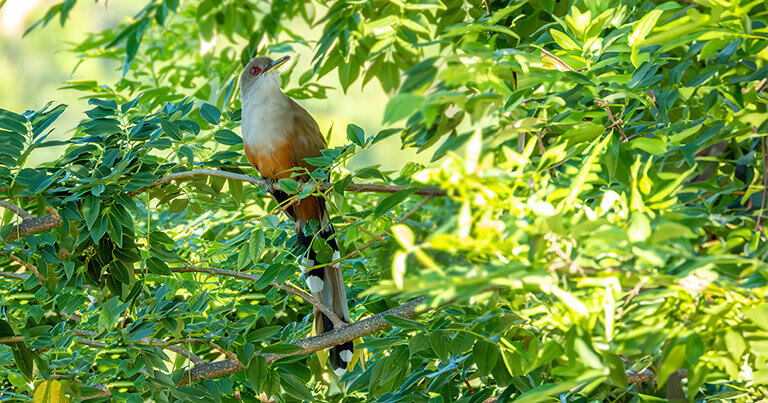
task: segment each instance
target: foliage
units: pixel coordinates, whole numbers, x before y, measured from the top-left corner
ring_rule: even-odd
[[[765,392],[768,376],[768,305],[766,301],[766,236],[760,221],[765,202],[768,14],[764,3],[737,0],[678,2],[584,0],[580,1],[277,1],[270,3],[154,0],[121,27],[94,33],[73,48],[85,60],[121,60],[123,77],[118,83],[67,82],[93,106],[68,140],[65,154],[38,167],[24,165],[32,150],[62,143],[47,139],[50,126],[65,106],[53,104],[23,114],[0,110],[0,185],[3,199],[39,216],[50,206],[62,216],[61,227],[0,244],[4,275],[21,269],[11,255],[35,266],[44,279],[2,277],[3,337],[23,336],[23,342],[0,347],[4,395],[24,401],[62,377],[82,386],[69,393],[89,395],[100,382],[121,400],[229,400],[261,393],[283,400],[482,401],[491,396],[524,401],[650,400],[675,397],[748,400]],[[288,53],[310,47],[314,54],[310,70],[285,69],[286,93],[297,99],[325,97],[329,88],[319,82],[327,74],[337,75],[342,90],[376,81],[392,96],[381,117],[390,127],[374,135],[351,124],[346,145],[325,151],[313,180],[340,183],[324,193],[288,180],[281,183],[302,198],[314,193],[327,197],[344,252],[358,251],[379,233],[384,239],[341,263],[347,281],[353,320],[384,311],[416,296],[429,296],[429,312],[415,319],[388,317],[394,328],[362,339],[363,361],[336,383],[313,353],[266,364],[257,354],[293,351],[286,344],[309,336],[311,305],[268,284],[273,281],[300,283],[294,229],[260,187],[206,175],[141,191],[167,174],[205,167],[236,173],[251,172],[242,155],[236,77],[252,55]],[[190,363],[180,356],[140,341],[148,337],[166,340],[199,339],[186,347],[208,362],[223,358],[217,346],[237,355],[248,370],[175,388]],[[350,157],[396,134],[404,146],[432,154],[433,166],[408,163],[398,172],[382,172],[372,166],[351,173],[344,168]],[[407,191],[389,194],[344,192],[349,181],[391,184],[427,184],[447,190],[450,197],[433,197],[408,216],[426,198]],[[226,276],[171,271],[186,266],[209,266],[262,275],[258,282]],[[628,371],[648,368],[656,372],[659,385],[628,383]],[[68,0],[52,8],[39,25],[58,19],[64,24],[76,1]],[[1,236],[7,239],[20,217],[6,209]],[[294,27],[322,26],[320,38],[303,38]],[[103,347],[78,343],[78,332],[92,332]],[[202,44],[216,38],[227,43],[201,53]],[[669,374],[687,369],[684,383]]]

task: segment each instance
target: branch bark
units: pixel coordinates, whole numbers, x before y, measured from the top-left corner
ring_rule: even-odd
[[[6,208],[7,209],[21,217],[23,219],[30,219],[34,217],[29,213],[16,205],[7,201],[1,200],[0,201],[0,207]]]
[[[9,255],[10,259],[31,271],[32,271],[39,281],[44,285],[45,283],[45,278],[41,275],[36,266],[33,265],[24,261],[17,257],[12,255]]]
[[[50,207],[46,207],[46,210],[50,213],[42,217],[36,217],[25,219],[19,224],[15,225],[11,230],[10,234],[6,239],[7,243],[21,238],[24,236],[44,231],[58,227],[62,225],[61,217],[59,215],[57,211]]]
[[[391,326],[383,316],[390,315],[411,319],[424,311],[416,311],[417,307],[425,301],[427,297],[420,297],[390,310],[356,322],[330,332],[298,341],[292,344],[303,349],[294,353],[282,354],[263,354],[264,358],[270,363],[289,356],[308,354],[353,340],[360,337],[366,336],[387,328]],[[197,365],[185,372],[178,386],[185,386],[202,378],[210,379],[219,377],[245,370],[245,366],[238,362],[228,359],[219,361]]]
[[[172,173],[161,178],[152,184],[134,191],[129,194],[132,197],[136,195],[147,191],[155,187],[177,180],[189,180],[199,176],[211,176],[240,181],[248,182],[267,189],[271,188],[275,190],[280,190],[279,184],[275,183],[270,184],[263,179],[254,176],[210,169],[194,169],[196,170]],[[364,192],[395,193],[402,190],[416,188],[415,186],[381,185],[379,184],[357,184],[351,183],[345,190],[351,192]],[[420,187],[416,194],[431,196],[446,196],[447,192],[443,189],[432,187]],[[318,187],[321,191],[326,190],[334,186],[334,184],[323,184]]]

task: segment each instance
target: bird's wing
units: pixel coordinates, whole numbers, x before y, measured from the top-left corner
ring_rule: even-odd
[[[318,157],[322,155],[321,150],[328,147],[320,131],[317,123],[308,112],[294,101],[291,99],[291,107],[294,113],[294,123],[291,135],[291,150],[292,156],[295,166],[303,167],[312,172],[316,167],[310,164],[304,160],[305,158]]]

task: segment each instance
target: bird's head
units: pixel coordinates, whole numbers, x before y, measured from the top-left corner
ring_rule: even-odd
[[[252,59],[245,67],[240,76],[240,87],[243,95],[250,92],[264,87],[264,85],[277,85],[278,90],[280,85],[278,68],[290,59],[290,56],[284,56],[275,60],[265,56],[260,56]]]

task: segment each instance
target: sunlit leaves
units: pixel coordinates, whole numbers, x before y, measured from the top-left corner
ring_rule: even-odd
[[[764,94],[765,24],[761,3],[730,7],[640,2],[609,7],[603,2],[465,2],[450,0],[317,3],[293,1],[271,3],[157,0],[121,26],[91,35],[74,49],[84,59],[123,61],[121,82],[70,81],[65,88],[82,93],[91,105],[73,132],[57,131],[58,143],[45,139],[64,107],[54,104],[21,114],[0,109],[0,199],[19,204],[37,217],[53,206],[63,219],[63,227],[10,243],[3,249],[40,269],[48,284],[35,278],[12,284],[3,313],[43,361],[77,374],[78,381],[125,385],[129,401],[163,398],[231,399],[243,390],[304,400],[329,399],[327,369],[314,354],[287,358],[268,365],[261,352],[291,353],[290,343],[311,334],[312,306],[269,285],[305,287],[298,266],[306,255],[283,212],[295,215],[295,200],[326,199],[336,241],[350,258],[340,262],[353,320],[385,311],[414,296],[427,295],[430,311],[412,320],[386,316],[393,328],[364,338],[355,352],[367,361],[345,376],[347,398],[471,400],[492,397],[530,401],[635,400],[665,393],[629,384],[626,371],[656,366],[662,378],[686,368],[689,399],[711,399],[768,382],[761,343],[768,326],[764,305],[766,242],[757,224],[762,195],[762,136],[767,126]],[[385,128],[367,127],[361,120],[329,131],[328,141],[346,143],[303,161],[322,170],[288,174],[277,183],[288,200],[271,201],[260,187],[233,179],[198,177],[144,189],[165,176],[199,168],[253,174],[242,153],[236,78],[244,61],[257,54],[300,52],[310,46],[314,60],[283,71],[282,86],[293,99],[333,97],[360,83],[366,92],[381,86],[391,99],[376,106]],[[143,338],[202,340],[187,347],[206,360],[215,359],[208,342],[235,352],[247,372],[176,389],[167,380],[190,366],[184,357],[170,362],[157,348],[136,345]],[[449,194],[427,200],[412,189],[391,194],[349,192],[350,187],[363,182],[436,185]],[[110,345],[109,355],[71,342],[73,328],[95,331]],[[35,148],[64,144],[60,159],[31,167],[25,159]],[[398,165],[400,149],[383,149],[396,134],[401,144],[433,158]],[[26,394],[27,358],[5,372],[18,394]],[[318,264],[335,258],[328,240],[316,237],[311,244]],[[360,152],[392,154],[392,165],[366,166]],[[236,277],[184,272],[186,265],[232,270]],[[41,22],[67,17],[72,1],[54,6]],[[3,271],[15,276],[26,269],[2,256]],[[83,316],[80,322],[56,316],[61,309]],[[10,212],[3,223],[4,234],[18,222]],[[319,27],[319,37],[308,38],[303,24]],[[306,180],[336,183],[329,189]],[[99,371],[89,371],[98,353]]]
[[[406,118],[417,111],[423,105],[423,97],[417,95],[406,93],[399,94],[391,99],[389,101],[384,112],[384,123],[394,123]]]

